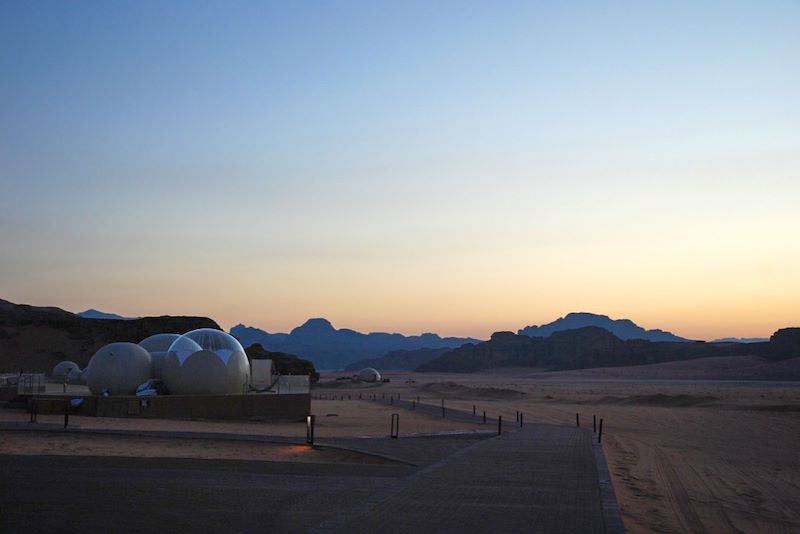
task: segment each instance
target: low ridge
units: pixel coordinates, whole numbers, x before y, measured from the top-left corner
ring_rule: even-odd
[[[623,340],[640,339],[654,341],[688,342],[689,340],[659,329],[646,330],[628,319],[612,319],[605,315],[583,312],[572,312],[550,323],[539,326],[533,325],[519,329],[518,334],[533,337],[547,337],[558,331],[571,330],[591,326],[603,328]]]

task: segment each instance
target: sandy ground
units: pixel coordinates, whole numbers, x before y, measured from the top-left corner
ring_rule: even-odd
[[[0,454],[106,456],[161,458],[225,459],[294,462],[329,463],[333,462],[352,463],[386,463],[379,458],[338,449],[314,449],[304,445],[244,442],[231,440],[210,440],[179,438],[160,438],[80,434],[51,432],[3,431],[0,435]]]
[[[389,437],[392,413],[400,412],[402,435],[455,432],[485,431],[486,427],[479,424],[471,425],[439,418],[434,418],[411,411],[392,409],[381,404],[357,399],[358,390],[354,390],[350,400],[312,400],[312,411],[315,415],[315,438],[320,439],[338,437]],[[306,436],[306,422],[276,421],[257,422],[243,421],[193,421],[123,418],[83,417],[71,414],[69,421],[70,428],[132,430],[155,430],[193,432],[213,432],[288,437],[304,440]],[[0,410],[0,421],[15,422],[29,421],[29,414],[20,411]],[[39,422],[63,425],[63,415],[39,415]]]
[[[525,421],[575,425],[575,414],[580,412],[582,424],[592,426],[592,414],[604,420],[603,443],[626,528],[631,532],[800,532],[800,383],[655,380],[625,371],[625,378],[591,375],[548,375],[529,369],[504,369],[497,372],[477,374],[386,373],[392,383],[371,385],[332,381],[345,373],[323,373],[328,386],[315,388],[313,394],[327,396],[329,400],[312,400],[312,410],[317,416],[317,437],[387,436],[391,412],[400,412],[402,434],[487,430],[484,425],[459,423],[358,399],[357,395],[396,395],[437,405],[444,399],[448,407],[487,413],[491,418],[501,414],[505,421],[513,422],[517,411],[523,412]],[[257,454],[246,444],[226,444],[224,448],[193,445],[197,449],[187,454],[187,447],[142,442],[110,443],[93,439],[79,442],[57,441],[24,444],[34,450],[78,454],[147,454],[245,457],[297,461],[351,461],[320,456],[307,460],[290,447],[257,445]],[[101,428],[241,433],[305,438],[304,423],[272,423],[145,420],[71,417],[70,424],[83,428]],[[0,411],[1,420],[28,420],[26,413]],[[8,445],[17,435],[0,441],[0,452],[16,450],[23,445]],[[56,423],[64,420],[59,416],[39,416],[42,421]]]

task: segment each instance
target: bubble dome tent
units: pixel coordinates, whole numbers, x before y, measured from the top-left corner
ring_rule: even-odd
[[[53,378],[64,381],[71,384],[80,384],[85,383],[83,374],[84,372],[76,362],[68,360],[66,360],[57,364],[53,369],[52,374]]]
[[[376,369],[372,368],[365,368],[358,372],[358,378],[363,381],[368,382],[377,382],[381,380],[381,375]]]
[[[153,374],[152,358],[146,350],[137,344],[124,342],[120,342],[107,345],[98,350],[91,358],[84,374],[85,379],[91,392],[96,395],[101,395],[105,389],[112,395],[132,395],[141,383],[151,378]]]
[[[160,379],[163,378],[163,364],[170,347],[174,341],[181,337],[179,334],[165,333],[150,336],[139,342],[139,345],[150,353],[153,361],[153,376]]]
[[[57,364],[52,371],[52,375],[54,378],[63,379],[65,378],[69,380],[80,375],[81,370],[78,364],[72,361],[66,360]]]
[[[186,395],[221,395],[246,393],[249,385],[250,377],[250,365],[244,350],[240,343],[232,336],[222,331],[208,328],[190,331],[176,339],[169,348],[163,362],[162,377],[171,394]]]

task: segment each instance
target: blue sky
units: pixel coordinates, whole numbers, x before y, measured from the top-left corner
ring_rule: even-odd
[[[478,335],[548,321],[567,312],[585,310],[627,317],[688,336],[765,335],[800,318],[800,259],[798,201],[800,197],[800,5],[796,2],[579,2],[293,3],[21,2],[0,5],[0,228],[0,298],[77,310],[92,306],[130,315],[193,313],[214,317],[226,327],[241,321],[275,331],[320,314],[350,328]]]

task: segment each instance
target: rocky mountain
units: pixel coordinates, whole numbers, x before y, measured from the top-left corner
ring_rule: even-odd
[[[100,319],[123,320],[128,320],[134,318],[125,317],[112,313],[104,312],[94,309],[89,309],[82,312],[77,313],[78,316],[89,319]]]
[[[351,371],[357,371],[366,367],[371,367],[380,371],[391,370],[400,370],[413,371],[421,365],[436,358],[449,351],[451,349],[443,348],[435,349],[424,348],[415,350],[403,350],[393,351],[380,358],[376,358],[359,360],[346,366],[344,370]]]
[[[55,364],[66,359],[72,360],[82,366],[86,365],[93,354],[103,345],[118,341],[138,342],[151,335],[165,332],[181,334],[197,328],[221,328],[212,319],[201,317],[149,317],[127,320],[88,319],[55,307],[38,307],[16,304],[0,299],[0,372],[50,372]]]
[[[558,331],[573,330],[591,326],[603,328],[622,340],[641,339],[652,341],[677,342],[686,342],[691,341],[668,332],[658,329],[647,330],[639,326],[630,320],[624,319],[612,320],[608,316],[582,312],[573,312],[550,323],[539,326],[533,325],[520,329],[517,334],[532,337],[547,337]]]
[[[454,348],[466,343],[474,343],[480,341],[472,338],[443,338],[436,334],[430,333],[414,336],[379,332],[366,334],[349,329],[337,329],[325,318],[310,319],[287,334],[281,333],[271,334],[260,329],[239,325],[232,328],[230,332],[245,346],[258,343],[268,350],[285,352],[295,354],[312,361],[318,369],[340,369],[355,361],[368,358],[378,358],[392,351],[421,349]]]
[[[800,327],[793,327],[791,328],[784,328],[777,331],[770,337],[769,343],[757,345],[764,347],[769,356],[775,359],[783,359],[787,358],[800,357]]]
[[[555,332],[548,337],[531,337],[510,332],[494,333],[489,341],[473,345],[465,345],[449,351],[417,368],[421,372],[471,372],[489,368],[517,366],[561,370],[602,367],[642,365],[673,361],[710,357],[754,355],[769,360],[782,360],[800,356],[800,328],[788,328],[777,331],[767,343],[654,342],[638,339],[623,340],[603,328],[592,326],[572,330]]]

